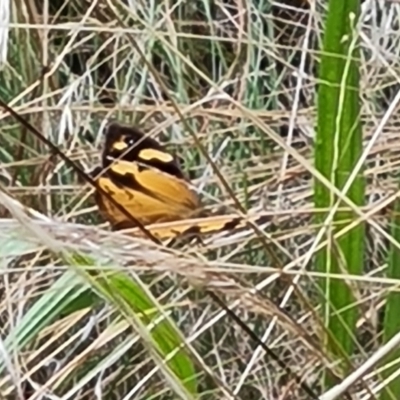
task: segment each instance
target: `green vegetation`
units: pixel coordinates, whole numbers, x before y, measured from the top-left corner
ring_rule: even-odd
[[[9,37],[1,42],[0,57],[8,56],[1,65],[0,97],[86,171],[98,165],[103,126],[110,118],[133,124],[166,145],[178,157],[199,194],[207,213],[266,216],[264,223],[241,230],[159,245],[143,238],[111,231],[98,214],[90,189],[65,162],[7,113],[1,113],[0,148],[0,210],[1,316],[0,398],[40,398],[44,393],[66,399],[267,399],[284,398],[325,400],[355,398],[400,399],[400,381],[396,375],[399,352],[385,348],[398,340],[399,274],[398,262],[400,205],[396,199],[399,177],[397,112],[398,72],[398,8],[365,1],[361,12],[358,0],[342,2],[291,0],[278,5],[269,1],[231,2],[113,1],[102,2],[22,0],[11,4]],[[279,358],[279,364],[227,315],[211,292],[224,301]]]
[[[365,197],[365,187],[362,168],[361,172],[358,163],[362,155],[362,133],[360,117],[359,80],[359,41],[357,29],[359,10],[359,0],[344,2],[340,8],[333,1],[329,2],[329,8],[324,39],[323,55],[321,59],[319,77],[321,81],[318,93],[318,108],[317,131],[315,146],[315,166],[331,184],[342,191],[342,196],[346,196],[357,207],[363,206]],[[347,205],[333,192],[332,187],[316,179],[314,195],[316,208],[327,208],[330,212],[318,215],[318,222],[333,220],[336,224],[336,229],[332,229],[329,224],[323,237],[328,242],[327,246],[317,254],[316,263],[318,270],[327,273],[322,285],[324,295],[322,300],[324,324],[327,328],[326,339],[327,350],[339,356],[339,360],[345,359],[343,370],[348,373],[351,369],[350,357],[354,350],[355,330],[358,309],[354,306],[356,300],[350,284],[344,280],[330,280],[330,273],[358,275],[362,274],[364,262],[364,228],[360,220],[353,229],[336,239],[335,233],[357,220],[358,215],[351,210],[332,214],[338,207]]]

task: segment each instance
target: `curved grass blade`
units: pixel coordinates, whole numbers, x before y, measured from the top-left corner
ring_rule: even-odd
[[[166,319],[161,311],[161,307],[151,295],[140,285],[123,273],[117,272],[104,277],[98,274],[84,273],[88,281],[96,291],[109,302],[113,304],[121,313],[135,328],[147,343],[148,347],[153,354],[161,363],[160,367],[177,394],[184,398],[190,398],[197,393],[197,383],[195,379],[196,372],[193,364],[185,349],[177,327],[176,328],[170,318]],[[89,258],[76,253],[69,260],[69,262],[84,271],[81,267],[94,265]],[[147,331],[152,324],[151,332]]]
[[[54,283],[42,297],[25,313],[23,317],[5,339],[4,343],[8,352],[18,351],[32,341],[45,327],[49,325],[57,319],[89,306],[93,306],[96,302],[96,299],[80,277],[75,274],[70,270]],[[4,367],[4,360],[0,360],[0,372]]]

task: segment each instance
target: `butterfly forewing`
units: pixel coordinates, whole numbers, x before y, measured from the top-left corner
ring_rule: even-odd
[[[134,127],[129,127],[113,122],[106,128],[105,135],[105,141],[103,153],[103,167],[109,166],[115,159],[124,160],[130,162],[139,162],[144,165],[154,168],[181,179],[185,179],[178,162],[174,156],[166,151],[163,146],[154,139],[146,136]]]

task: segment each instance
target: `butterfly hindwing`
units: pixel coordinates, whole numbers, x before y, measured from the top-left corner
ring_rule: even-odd
[[[212,234],[225,231],[238,231],[242,229],[249,228],[251,224],[261,225],[271,221],[272,217],[271,213],[267,213],[264,215],[258,215],[250,216],[245,219],[235,215],[219,215],[200,218],[172,221],[174,222],[159,223],[146,226],[146,227],[152,235],[162,240],[171,239],[178,237],[195,236],[199,236],[207,234]],[[138,229],[128,231],[134,236],[141,235],[141,233]]]

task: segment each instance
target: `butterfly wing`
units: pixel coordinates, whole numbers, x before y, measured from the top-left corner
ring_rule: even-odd
[[[190,189],[183,173],[175,157],[169,153],[155,140],[146,136],[136,128],[113,122],[105,128],[105,141],[102,156],[104,174],[97,179],[97,184],[138,221],[144,225],[183,219],[193,216],[200,207],[200,203],[196,194]],[[127,218],[125,214],[99,191],[96,195],[96,200],[103,217],[109,221],[114,229],[129,228],[135,226],[134,221]]]
[[[144,133],[133,127],[120,124],[116,122],[112,122],[105,128],[105,140],[102,160],[104,168],[112,164],[114,160],[122,160],[130,162],[138,162],[142,165],[152,167],[180,179],[186,179],[176,158],[171,154],[165,150],[163,146],[154,139],[144,135]]]
[[[236,215],[219,215],[202,218],[191,219],[200,205],[196,194],[192,192],[184,180],[173,178],[156,170],[141,167],[138,163],[131,163],[124,161],[116,161],[110,167],[106,174],[96,178],[94,175],[101,173],[101,168],[97,168],[92,175],[102,189],[111,195],[117,203],[124,207],[127,212],[146,226],[153,236],[163,240],[184,236],[209,234],[224,231],[239,230],[247,226],[249,222],[258,225],[266,223],[272,219],[272,214],[268,212],[264,215],[250,216],[244,219]],[[135,224],[108,199],[100,192],[96,192],[96,200],[102,215],[112,226],[115,230],[122,229],[134,228]],[[133,229],[130,234],[140,236],[140,230]],[[157,191],[157,185],[162,185],[163,191]]]
[[[189,217],[199,208],[199,202],[196,194],[190,190],[186,182],[153,169],[141,166],[136,163],[132,163],[121,160],[113,163],[105,175],[98,178],[98,185],[107,192],[135,218],[144,225],[159,222],[172,221]],[[104,217],[111,222],[112,227],[127,228],[135,225],[107,199],[98,192],[97,202]]]
[[[252,215],[248,216],[244,219],[236,215],[218,215],[207,217],[173,221],[153,224],[146,226],[146,229],[154,236],[161,240],[172,239],[178,237],[195,236],[200,235],[211,234],[226,231],[239,231],[245,228],[249,228],[249,224],[263,225],[269,222],[273,219],[273,212],[256,215]],[[139,236],[142,234],[139,229],[129,230],[129,234],[135,236]]]

